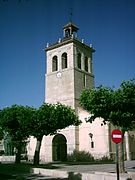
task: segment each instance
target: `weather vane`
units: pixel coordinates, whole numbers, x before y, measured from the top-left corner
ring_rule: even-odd
[[[72,22],[73,12],[73,8],[71,8],[70,11],[70,20],[69,18],[70,22]]]

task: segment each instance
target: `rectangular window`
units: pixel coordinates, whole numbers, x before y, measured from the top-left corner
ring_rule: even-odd
[[[91,141],[91,148],[94,148],[94,143],[95,142]]]
[[[86,87],[86,74],[83,74],[83,86]]]
[[[85,70],[86,71],[88,72],[88,58],[86,56],[85,58],[84,64],[85,68],[84,66]]]
[[[58,69],[58,63],[57,56],[54,56],[52,60],[52,72],[59,70]]]
[[[77,66],[80,70],[81,68],[81,54],[79,52],[77,55]]]

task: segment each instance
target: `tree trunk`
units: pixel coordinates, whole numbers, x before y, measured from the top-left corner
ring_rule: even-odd
[[[124,160],[124,132],[123,135],[122,141],[123,142],[119,143],[119,172],[121,173],[125,173],[125,169]]]
[[[39,161],[40,151],[42,139],[42,136],[41,138],[37,138],[36,149],[35,148],[34,161],[34,165],[39,165]]]
[[[21,146],[17,147],[16,148],[16,152],[15,163],[18,164],[21,162]]]

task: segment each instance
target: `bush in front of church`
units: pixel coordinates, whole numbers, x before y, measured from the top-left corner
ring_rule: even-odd
[[[93,162],[94,160],[94,158],[89,152],[83,151],[74,150],[72,154],[68,154],[67,159],[67,161],[72,162]]]

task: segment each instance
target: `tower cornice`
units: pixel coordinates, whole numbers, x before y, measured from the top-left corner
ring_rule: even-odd
[[[95,52],[95,49],[92,47],[82,42],[77,38],[71,37],[67,37],[69,38],[64,38],[62,39],[58,42],[49,46],[44,50],[47,51],[48,51],[62,46],[67,44],[72,43],[79,45],[91,51],[91,52]]]

